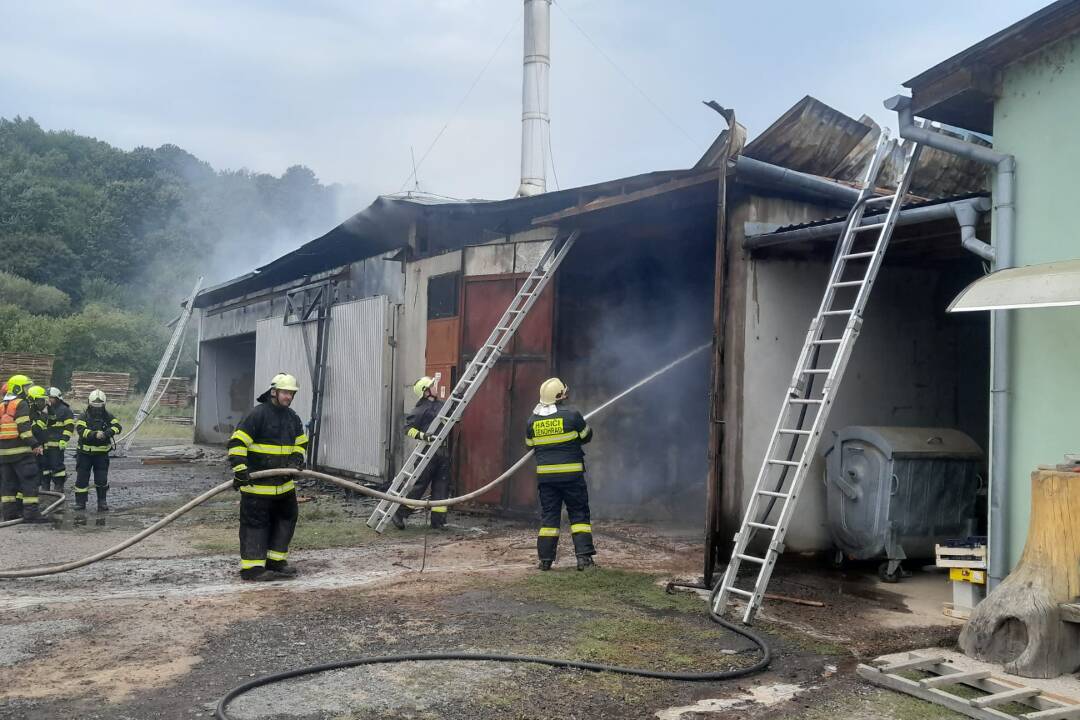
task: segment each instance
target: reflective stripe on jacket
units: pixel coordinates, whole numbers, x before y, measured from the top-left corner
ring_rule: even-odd
[[[87,407],[79,419],[75,422],[74,427],[79,439],[78,452],[92,454],[108,453],[112,445],[112,439],[120,434],[122,430],[120,423],[106,408]],[[104,439],[96,437],[96,432],[104,432]]]
[[[17,461],[23,456],[32,452],[33,448],[41,445],[35,437],[33,429],[34,414],[28,402],[19,397],[7,396],[0,404],[0,463],[9,463]]]

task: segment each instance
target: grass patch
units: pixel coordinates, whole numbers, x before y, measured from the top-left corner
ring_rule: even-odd
[[[614,607],[627,606],[645,610],[684,613],[704,613],[705,604],[695,596],[682,593],[669,594],[656,584],[657,577],[647,574],[620,570],[599,569],[581,573],[572,570],[535,573],[511,585],[515,593],[527,599],[573,609],[600,611],[607,611]]]
[[[878,720],[883,717],[892,720],[955,720],[967,717],[943,707],[902,693],[879,689],[875,689],[874,693],[854,695],[835,699],[814,707],[802,714],[795,716],[801,720],[835,720],[842,717],[848,720]]]
[[[361,519],[348,514],[343,508],[331,501],[300,504],[297,527],[290,546],[290,550],[313,550],[340,547],[351,547],[365,542],[374,537],[374,531],[367,527]],[[214,554],[237,552],[239,548],[238,533],[239,520],[238,513],[239,500],[216,502],[193,511],[194,516],[189,521],[193,538],[192,543],[197,549]]]
[[[193,427],[189,425],[181,425],[165,422],[160,417],[192,417],[192,408],[184,408],[164,407],[159,405],[141,426],[135,436],[138,439],[170,439],[182,443],[191,443],[193,438]],[[126,434],[133,426],[143,397],[139,396],[123,402],[109,403],[108,408],[119,420]],[[72,408],[81,412],[82,408]]]

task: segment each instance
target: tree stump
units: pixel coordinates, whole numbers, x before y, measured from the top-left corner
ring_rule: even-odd
[[[1006,672],[1030,678],[1051,678],[1080,669],[1080,625],[1064,621],[1060,604],[1073,602],[1080,594],[1080,473],[1040,470],[1031,474],[1032,496],[1028,537],[1020,562],[1009,576],[976,607],[960,635],[960,647],[966,655],[984,661],[1003,665]]]

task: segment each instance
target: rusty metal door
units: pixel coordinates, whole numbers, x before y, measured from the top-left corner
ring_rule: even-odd
[[[464,413],[459,431],[457,473],[459,492],[469,492],[486,484],[499,475],[526,451],[523,442],[526,422],[536,403],[539,384],[551,374],[553,365],[554,283],[547,287],[523,322],[507,350],[494,367]],[[461,366],[468,363],[485,341],[526,277],[523,273],[465,277],[464,282]],[[533,512],[536,501],[535,474],[530,464],[506,482],[478,499],[477,502],[515,512]]]

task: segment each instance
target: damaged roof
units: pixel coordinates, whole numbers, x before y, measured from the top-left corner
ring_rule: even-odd
[[[872,119],[865,115],[856,120],[811,96],[807,95],[746,146],[743,154],[752,158],[801,172],[850,183],[860,183],[867,163],[875,148],[881,129]],[[987,166],[932,148],[924,148],[912,182],[911,192],[927,199],[981,191],[988,187],[989,170]],[[904,147],[894,140],[890,157],[882,171],[882,187],[895,187],[902,170]],[[975,137],[974,141],[989,145]]]

